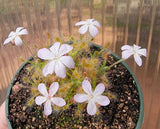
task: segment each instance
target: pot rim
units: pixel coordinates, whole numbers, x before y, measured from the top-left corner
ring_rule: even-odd
[[[139,113],[139,117],[137,122],[136,127],[135,129],[140,129],[142,125],[144,116],[144,102],[143,97],[142,90],[135,75],[129,67],[123,60],[122,62],[120,62],[125,68],[126,66],[126,68],[132,76],[136,84],[136,87],[138,91],[140,103]],[[10,84],[9,85],[7,92],[6,99],[5,107],[5,111],[7,122],[8,128],[11,129],[12,129],[10,122],[8,118],[9,109],[8,108],[9,101],[9,97],[11,90],[11,88],[13,84],[15,79],[18,74],[27,63],[27,61],[31,60],[32,58],[33,57],[29,57],[26,62],[23,63],[16,72],[12,79]],[[117,60],[121,59],[120,58],[118,55],[109,50],[106,50]],[[96,47],[101,49],[103,47],[101,46],[93,43],[89,43],[92,45]],[[66,42],[70,44],[72,42]]]

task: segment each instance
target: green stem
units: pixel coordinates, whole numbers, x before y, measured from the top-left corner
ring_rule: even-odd
[[[69,77],[72,78],[72,75],[68,72],[66,72]]]
[[[25,45],[25,46],[29,51],[31,54],[34,60],[34,56],[32,51],[26,43],[22,40],[24,45]]]
[[[93,37],[91,36],[89,32],[88,33],[86,40],[88,44],[89,43]]]
[[[96,79],[94,79],[93,82],[93,89],[97,88],[96,87]]]
[[[101,49],[98,53],[99,56],[105,49],[103,49],[105,48]]]
[[[107,60],[104,60],[102,68],[103,67],[105,67],[107,62]]]
[[[111,65],[104,68],[107,70],[108,70],[115,65],[125,60],[126,59],[121,59]]]
[[[72,55],[72,57],[76,56],[76,54],[80,51],[79,50],[75,51]]]
[[[93,56],[91,52],[89,52],[90,57],[93,58]]]
[[[50,45],[50,35],[48,31],[47,33],[47,38],[48,36],[47,44],[48,48]]]

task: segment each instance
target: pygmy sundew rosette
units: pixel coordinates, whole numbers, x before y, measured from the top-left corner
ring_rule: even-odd
[[[79,30],[80,34],[84,34],[88,32],[89,38],[77,40],[72,39],[73,44],[67,44],[60,41],[55,42],[51,47],[45,48],[47,47],[42,48],[37,51],[37,56],[31,61],[27,61],[32,65],[26,69],[32,73],[31,77],[23,79],[30,85],[25,88],[29,88],[31,91],[31,95],[30,100],[26,101],[26,105],[31,106],[44,106],[44,115],[49,116],[55,113],[51,111],[56,110],[54,111],[59,112],[67,110],[72,104],[77,105],[81,105],[77,107],[77,111],[81,111],[83,107],[87,107],[86,113],[91,116],[101,115],[97,108],[108,106],[114,94],[108,90],[108,80],[106,77],[106,71],[110,69],[115,65],[127,59],[133,55],[136,62],[140,67],[142,65],[142,61],[141,56],[146,56],[146,49],[141,49],[141,47],[136,45],[131,46],[125,45],[121,47],[122,51],[122,57],[123,58],[107,67],[107,59],[108,51],[106,51],[106,48],[102,48],[99,52],[98,50],[92,51],[90,47],[90,40],[98,34],[98,30],[96,26],[100,27],[99,22],[92,19],[86,19],[88,20],[76,23],[76,26],[82,25]],[[25,33],[21,33],[17,27],[18,31],[15,36],[14,34],[11,39],[9,34],[9,40],[16,43],[17,41],[17,35],[20,39],[19,35],[24,34],[28,34],[27,30],[23,28],[21,31],[25,30]],[[17,44],[27,44],[23,41]],[[28,45],[26,49],[30,49]],[[23,84],[20,88],[24,88]],[[3,43],[6,44],[6,41]]]

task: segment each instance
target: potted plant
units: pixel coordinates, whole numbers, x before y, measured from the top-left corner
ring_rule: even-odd
[[[81,21],[75,24],[77,26],[81,25],[78,32],[82,35],[79,40],[76,40],[72,37],[70,37],[71,42],[69,43],[57,38],[55,43],[53,45],[42,48],[37,51],[37,54],[33,55],[21,66],[11,81],[7,94],[6,101],[6,116],[8,119],[8,125],[10,129],[15,128],[57,128],[55,129],[64,128],[102,128],[107,129],[124,128],[137,129],[141,128],[143,117],[143,98],[141,89],[134,74],[126,64],[124,61],[133,55],[136,62],[140,67],[142,64],[141,55],[146,56],[146,49],[141,49],[141,47],[136,45],[131,46],[127,45],[122,46],[122,60],[114,53],[107,49],[108,45],[103,48],[103,47],[91,43],[99,30],[95,27],[100,27],[99,22],[93,19],[88,19],[85,21]],[[10,42],[15,45],[25,44],[28,49],[30,50],[26,43],[21,38],[22,35],[28,34],[27,30],[22,27],[18,27],[15,32],[11,32],[3,44],[7,44]],[[88,37],[83,35],[88,32]]]

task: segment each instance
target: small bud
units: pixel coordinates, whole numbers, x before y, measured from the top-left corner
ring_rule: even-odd
[[[106,43],[108,44],[105,44],[104,48],[109,48],[110,44],[110,42]]]
[[[50,36],[49,32],[46,33],[49,40]]]
[[[86,77],[87,77],[87,73],[85,72],[83,72],[83,76]]]
[[[79,47],[80,49],[84,48],[86,43],[83,41],[80,45]]]
[[[13,86],[12,89],[13,92],[16,93],[21,89],[21,86],[18,84],[17,84]]]
[[[63,35],[62,33],[63,37],[67,37],[67,36],[64,32]]]
[[[93,41],[94,40],[93,36],[90,41]]]
[[[82,40],[84,36],[85,35],[81,35],[80,38],[80,40]]]
[[[104,59],[108,59],[109,53],[110,52],[104,52],[103,54],[102,52],[102,56]]]
[[[32,106],[34,103],[34,98],[33,97],[31,98],[30,99],[27,103],[28,106]]]
[[[76,116],[80,116],[81,114],[80,110],[77,110],[75,113]]]
[[[39,58],[38,60],[37,58],[36,63],[40,63],[41,62]]]
[[[64,107],[63,105],[63,110],[65,110],[69,108],[69,105],[65,105]]]
[[[20,56],[19,59],[21,62],[25,62],[23,58]]]
[[[76,67],[75,70],[73,72],[73,76],[78,79],[82,78],[81,77],[81,73]]]
[[[95,51],[94,54],[95,57],[97,57],[99,53],[97,52],[99,51]]]
[[[36,44],[35,43],[34,48],[38,48]]]
[[[23,76],[23,81],[28,82],[29,82],[28,78],[24,77]]]
[[[56,37],[55,41],[58,42],[62,41],[59,39],[61,38]]]
[[[94,58],[96,59],[92,59],[93,64],[98,64],[98,62],[99,64],[98,59]]]
[[[71,41],[74,41],[74,37],[72,35],[70,38]]]
[[[111,101],[111,99],[115,99],[116,101],[117,97],[116,93],[108,92],[107,96]]]

